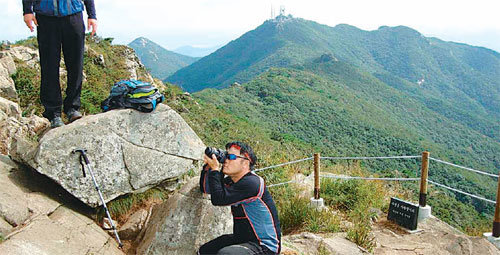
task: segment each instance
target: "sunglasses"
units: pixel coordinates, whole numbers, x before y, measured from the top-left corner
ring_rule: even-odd
[[[226,157],[226,159],[231,160],[236,160],[236,158],[243,158],[241,159],[249,160],[248,158],[233,154],[227,154]]]

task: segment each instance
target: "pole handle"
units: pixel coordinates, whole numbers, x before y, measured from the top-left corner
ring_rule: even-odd
[[[76,149],[72,151],[73,154],[78,153],[80,153],[79,160],[82,167],[83,178],[84,177],[86,177],[83,161],[87,165],[89,165],[89,161],[87,156],[86,154],[86,150],[84,149]]]

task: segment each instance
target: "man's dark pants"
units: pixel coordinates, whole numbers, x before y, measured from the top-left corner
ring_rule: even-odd
[[[275,254],[265,247],[259,245],[259,244],[252,242],[240,243],[230,234],[227,235],[223,235],[206,243],[199,248],[198,254],[202,255],[205,254],[210,254],[227,255],[231,254],[252,255],[258,255]]]
[[[82,12],[63,17],[56,17],[40,15],[36,15],[38,24],[37,31],[37,37],[39,46],[41,73],[41,81],[40,96],[41,102],[45,109],[43,116],[50,119],[60,115],[62,106],[64,106],[64,111],[77,110],[80,108],[80,96],[82,87],[83,65],[83,58],[85,34],[85,30]],[[66,97],[63,104],[59,79],[59,71],[61,55],[61,46],[64,57],[67,73],[67,80]]]

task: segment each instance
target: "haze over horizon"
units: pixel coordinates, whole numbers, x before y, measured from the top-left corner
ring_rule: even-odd
[[[323,0],[318,0],[306,3],[298,0],[267,0],[263,1],[223,0],[194,0],[179,2],[165,2],[158,0],[128,1],[108,0],[96,2],[97,15],[99,22],[98,34],[103,37],[114,37],[117,44],[127,44],[138,37],[145,37],[170,50],[174,50],[187,45],[195,47],[212,47],[218,45],[223,45],[249,31],[254,29],[271,17],[271,5],[277,15],[281,6],[285,6],[285,14],[314,21],[333,27],[338,24],[348,24],[364,30],[375,30],[381,26],[407,26],[418,31],[427,37],[436,37],[442,40],[464,43],[475,46],[481,46],[500,52],[500,23],[495,16],[500,7],[500,1],[491,0],[463,1],[444,0],[440,1],[424,0],[410,3],[394,0],[385,0],[374,2],[362,0],[346,1],[340,3]],[[29,32],[22,19],[22,1],[0,0],[1,5],[0,14],[4,17],[0,22],[3,30],[0,39],[13,42],[37,34]]]

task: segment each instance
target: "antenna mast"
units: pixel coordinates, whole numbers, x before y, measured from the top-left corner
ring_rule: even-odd
[[[285,7],[286,6],[282,5],[280,7],[280,16],[285,16]]]

